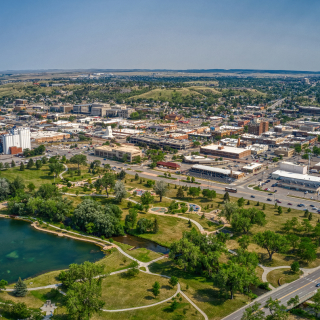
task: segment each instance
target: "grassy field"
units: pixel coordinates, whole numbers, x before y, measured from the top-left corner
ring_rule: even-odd
[[[45,165],[39,170],[38,170],[34,168],[30,169],[26,169],[23,171],[19,171],[19,166],[5,170],[1,170],[1,177],[7,178],[9,181],[13,181],[17,176],[19,176],[24,180],[26,187],[31,181],[37,188],[41,185],[46,183],[50,183],[54,182],[54,178],[53,175],[49,175],[49,170],[47,165]],[[60,178],[55,178],[56,183],[60,182]]]
[[[298,279],[302,273],[302,272],[296,274],[290,271],[290,268],[280,268],[282,269],[277,269],[272,271],[267,274],[267,280],[272,286],[277,287],[279,286],[279,278],[282,286],[285,283],[289,283]]]
[[[104,309],[110,309],[108,310],[117,309],[128,308],[152,304],[163,300],[170,297],[176,292],[177,288],[172,288],[169,284],[168,279],[140,272],[137,276],[132,278],[126,278],[126,273],[109,276],[104,279],[102,283],[102,300],[106,302]],[[151,289],[156,280],[160,283],[160,293],[158,297],[154,298]]]
[[[187,300],[180,296],[181,300],[178,301],[179,303],[177,310],[173,311],[170,309],[171,301],[147,308],[129,311],[121,312],[103,312],[99,315],[94,315],[91,320],[126,320],[130,319],[139,320],[172,320],[176,319],[193,320],[202,320],[203,317]]]
[[[135,100],[140,99],[164,99],[170,101],[175,93],[179,94],[183,97],[194,95],[195,96],[203,96],[202,94],[188,89],[190,88],[179,88],[175,89],[155,89],[145,93],[131,97],[131,98]]]
[[[171,276],[178,276],[183,292],[198,306],[208,315],[209,319],[221,319],[234,311],[245,305],[250,300],[247,296],[240,294],[236,294],[234,300],[225,300],[219,296],[219,290],[213,286],[213,282],[205,278],[205,277],[187,273],[176,267],[168,260],[160,260],[160,261],[153,263],[149,268],[151,272],[163,274]]]

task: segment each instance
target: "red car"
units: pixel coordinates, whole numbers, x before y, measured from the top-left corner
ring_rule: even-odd
[[[292,205],[292,203],[288,203],[287,205]]]

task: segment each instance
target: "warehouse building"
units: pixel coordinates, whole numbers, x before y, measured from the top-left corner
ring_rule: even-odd
[[[32,132],[31,135],[31,140],[37,143],[53,142],[66,140],[70,138],[70,134],[68,133],[57,132],[51,131],[39,131],[35,132]]]
[[[227,146],[215,145],[213,144],[208,146],[204,146],[200,148],[200,153],[213,155],[213,156],[230,158],[233,159],[240,159],[246,157],[247,157],[251,154],[251,150],[242,148],[231,147]]]
[[[272,178],[279,180],[279,182],[277,182],[277,186],[282,187],[288,189],[300,191],[306,191],[314,193],[315,192],[319,192],[320,190],[320,177],[303,174],[294,173],[281,170],[276,171],[272,173]]]

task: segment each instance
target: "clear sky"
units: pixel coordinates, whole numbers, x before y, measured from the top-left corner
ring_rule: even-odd
[[[137,68],[150,69],[271,69],[320,71],[320,0],[156,0],[0,0],[0,70],[55,69],[84,69],[88,68],[129,69]]]

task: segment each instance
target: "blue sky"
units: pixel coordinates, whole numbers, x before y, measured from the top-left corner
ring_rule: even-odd
[[[313,0],[179,0],[0,0],[0,70],[53,69],[119,68],[168,69],[210,69],[215,68],[232,69],[276,69],[320,71],[320,0]]]

